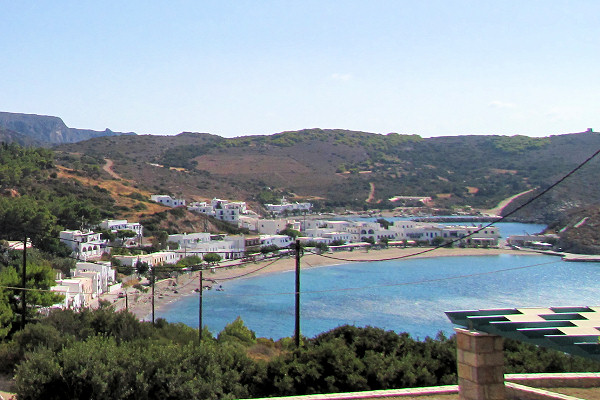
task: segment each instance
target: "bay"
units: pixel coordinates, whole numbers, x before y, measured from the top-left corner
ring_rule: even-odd
[[[537,306],[596,305],[597,287],[600,271],[600,263],[566,263],[557,257],[532,255],[501,255],[488,256],[447,257],[376,262],[366,262],[309,269],[302,272],[301,287],[301,330],[303,335],[310,337],[344,324],[359,326],[374,326],[398,332],[407,332],[418,338],[435,335],[440,331],[453,334],[452,326],[443,311],[462,309],[505,308]],[[259,336],[277,339],[294,335],[294,272],[284,272],[221,283],[224,291],[204,291],[203,322],[215,335],[238,316]],[[156,315],[171,322],[180,322],[196,328],[198,323],[198,296],[188,296],[165,307]]]

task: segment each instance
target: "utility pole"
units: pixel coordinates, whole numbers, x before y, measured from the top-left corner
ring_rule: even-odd
[[[202,320],[203,292],[203,271],[202,267],[200,267],[199,276],[199,345],[201,345],[202,339],[202,330],[203,328],[202,324]]]
[[[299,240],[296,240],[295,247],[296,252],[295,277],[295,344],[298,349],[300,346],[300,251],[301,249]]]
[[[27,243],[28,239],[25,233],[25,238],[23,242],[23,255],[22,278],[22,283],[21,306],[21,328],[25,329],[27,308],[26,303],[26,285],[27,281],[26,276],[27,249]]]
[[[152,323],[154,326],[155,322],[155,276],[154,267],[152,267],[151,270],[151,297],[152,317]]]

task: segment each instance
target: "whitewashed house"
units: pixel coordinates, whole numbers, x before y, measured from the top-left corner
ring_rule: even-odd
[[[78,262],[75,269],[72,274],[74,277],[87,276],[91,276],[87,273],[94,273],[98,275],[97,282],[97,286],[100,293],[106,293],[111,285],[115,283],[116,280],[115,271],[110,265],[110,263],[96,263]]]
[[[175,199],[168,195],[151,195],[151,200],[169,207],[176,207],[185,206],[187,202],[183,199]]]
[[[135,232],[137,236],[142,236],[143,232],[143,226],[139,223],[128,222],[127,220],[117,220],[107,219],[102,221],[99,225],[100,229],[107,230],[115,233],[119,231],[128,230]]]
[[[259,229],[257,228],[258,224],[259,218],[255,216],[245,215],[240,215],[238,222],[238,227],[247,229],[251,231],[256,231]]]
[[[498,246],[500,235],[498,227],[492,226],[483,228],[483,225],[475,226],[466,226],[456,225],[452,226],[439,224],[423,224],[415,223],[411,227],[404,230],[404,236],[399,236],[397,240],[403,240],[405,239],[423,241],[430,243],[437,237],[442,237],[446,242],[455,241],[458,245],[471,246]]]
[[[287,228],[288,224],[294,225],[295,221],[291,221],[284,219],[259,219],[257,222],[257,230],[260,234],[271,235],[276,235]]]
[[[205,243],[211,241],[211,234],[206,232],[199,233],[192,233],[174,234],[168,236],[168,242],[177,243],[180,249],[188,248],[192,248],[201,243]]]
[[[280,248],[286,248],[290,246],[293,242],[292,238],[286,235],[260,235],[260,245],[261,247],[274,245]]]
[[[144,255],[122,255],[114,256],[113,258],[119,261],[121,265],[131,267],[135,267],[138,262],[146,263],[149,267],[161,265],[166,264],[176,264],[180,259],[184,257],[184,253],[172,252],[163,251]]]
[[[221,258],[225,260],[238,259],[244,257],[245,245],[245,240],[241,237],[227,237],[222,240],[212,240],[208,242],[199,243],[195,246],[190,248],[176,250],[177,252],[185,256],[196,255],[202,258],[206,254],[211,253],[218,254]]]
[[[78,287],[74,287],[73,285],[65,285],[61,284],[51,287],[50,290],[64,296],[64,298],[62,302],[52,305],[51,308],[69,309],[80,310],[84,305],[85,300],[84,299],[83,287],[80,281]]]
[[[209,233],[192,233],[188,234],[182,234],[170,235],[168,240],[179,245],[176,252],[188,256],[193,254],[202,257],[208,253],[214,253],[218,254],[224,259],[235,259],[243,257],[245,250],[245,240],[244,236],[213,235]]]
[[[513,246],[529,247],[543,249],[549,249],[553,246],[550,242],[555,242],[559,239],[559,235],[553,234],[537,234],[531,235],[528,234],[524,235],[512,235],[507,238],[507,244]]]
[[[60,232],[60,241],[64,243],[73,250],[71,256],[83,261],[100,258],[104,252],[109,252],[106,241],[100,238],[100,233],[96,233],[92,231],[68,230]]]
[[[228,200],[213,198],[212,203],[202,202],[196,202],[192,203],[188,206],[188,210],[208,215],[218,219],[238,225],[239,220],[241,215],[249,213],[245,202],[232,202]]]
[[[292,203],[288,202],[284,195],[281,200],[281,204],[265,204],[265,208],[271,213],[276,214],[281,214],[287,212],[289,213],[298,212],[300,213],[309,212],[312,207],[312,204],[307,202],[300,203],[296,202]]]
[[[75,307],[87,307],[90,303],[93,296],[93,288],[92,281],[88,278],[81,277],[79,278],[73,278],[57,280],[57,286],[62,286],[68,288],[68,295],[73,298],[70,303]]]

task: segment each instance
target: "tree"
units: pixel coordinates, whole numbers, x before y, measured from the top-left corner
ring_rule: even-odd
[[[260,248],[260,252],[265,255],[272,252],[277,252],[279,249],[279,247],[275,245],[270,245],[266,246],[263,246]]]
[[[286,235],[291,237],[294,239],[301,235],[301,232],[292,228],[291,224],[288,224],[285,229],[279,232],[279,234],[284,235]]]
[[[37,316],[37,309],[40,307],[48,307],[61,301],[64,297],[57,293],[48,291],[50,287],[55,285],[54,276],[54,271],[50,263],[35,256],[35,252],[32,252],[32,257],[28,260],[26,268],[26,288],[34,290],[28,290],[26,297],[27,314],[25,318],[31,320]],[[16,323],[22,310],[21,307],[21,291],[17,290],[8,290],[0,289],[0,339],[4,338],[8,334],[16,329]],[[22,277],[21,276],[22,266],[20,259],[22,251],[12,251],[7,265],[0,270],[0,286],[17,287],[21,286]]]
[[[324,242],[320,242],[315,245],[316,248],[324,252],[325,252],[329,250],[329,246],[325,243]]]
[[[256,343],[256,336],[254,332],[245,326],[245,325],[241,318],[238,316],[236,320],[226,325],[224,329],[218,334],[217,340],[221,343],[227,342],[241,344],[247,346],[251,345]]]
[[[7,239],[18,240],[24,240],[25,237],[30,238],[34,246],[44,250],[50,248],[58,243],[58,231],[55,217],[50,213],[49,209],[40,202],[33,198],[28,196],[23,196],[18,198],[0,198],[0,237]]]
[[[147,262],[143,262],[139,260],[136,263],[135,267],[136,271],[139,275],[143,275],[149,271],[149,266]]]
[[[216,253],[208,253],[203,256],[203,260],[209,264],[216,264],[222,260],[220,259],[222,259],[220,255]]]
[[[184,258],[178,261],[177,264],[178,266],[185,267],[195,266],[201,264],[202,262],[202,258],[196,255],[192,255]]]
[[[431,242],[433,246],[440,246],[444,243],[445,239],[444,238],[440,236],[437,236],[433,238]]]
[[[393,225],[393,222],[387,221],[386,219],[380,218],[375,221],[380,224],[384,229],[388,229],[390,225]]]
[[[107,240],[110,242],[114,241],[117,236],[116,234],[108,230],[96,230],[96,232],[101,234],[101,239],[106,240]]]
[[[375,241],[373,237],[363,237],[360,239],[364,242],[369,243],[373,245],[375,244]]]
[[[119,230],[118,232],[117,230],[116,236],[121,239],[129,238],[138,236],[137,235],[137,233],[135,231],[131,230]]]
[[[165,231],[160,231],[155,233],[155,235],[153,239],[153,247],[154,247],[158,250],[163,250],[167,248],[168,244],[168,233]]]

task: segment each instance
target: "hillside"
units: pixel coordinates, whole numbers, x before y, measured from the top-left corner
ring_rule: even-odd
[[[0,127],[0,142],[5,143],[15,143],[24,146],[34,147],[41,146],[41,143],[34,139],[30,137],[14,131]]]
[[[553,223],[549,226],[549,230],[559,234],[560,239],[556,245],[564,251],[573,253],[590,254],[600,254],[600,207],[589,206],[569,210],[557,221]]]
[[[102,136],[131,135],[134,133],[122,133],[114,132],[108,129],[104,131],[96,131],[85,129],[68,128],[59,117],[14,113],[0,112],[0,128],[12,131],[28,138],[33,141],[32,145],[45,145],[76,142]],[[11,142],[14,140],[20,144],[31,144],[25,143],[20,139],[13,137],[5,137],[3,134],[2,141]]]
[[[114,163],[113,169],[121,176],[152,192],[180,194],[191,200],[218,197],[248,201],[254,204],[275,201],[283,194],[292,199],[309,199],[323,209],[337,207],[358,209],[369,208],[390,208],[400,205],[387,200],[394,196],[432,196],[436,207],[450,208],[467,205],[484,209],[493,207],[503,199],[528,190],[546,186],[569,171],[600,147],[600,135],[591,132],[536,138],[521,136],[472,136],[424,138],[414,135],[387,134],[383,135],[355,131],[310,129],[265,136],[242,137],[230,139],[208,134],[185,133],[175,136],[123,136],[103,137],[57,147],[58,152],[80,153],[98,160],[109,157]],[[599,161],[593,161],[536,205],[520,215],[523,219],[551,221],[568,208],[600,203],[600,190],[586,183],[600,180]]]

